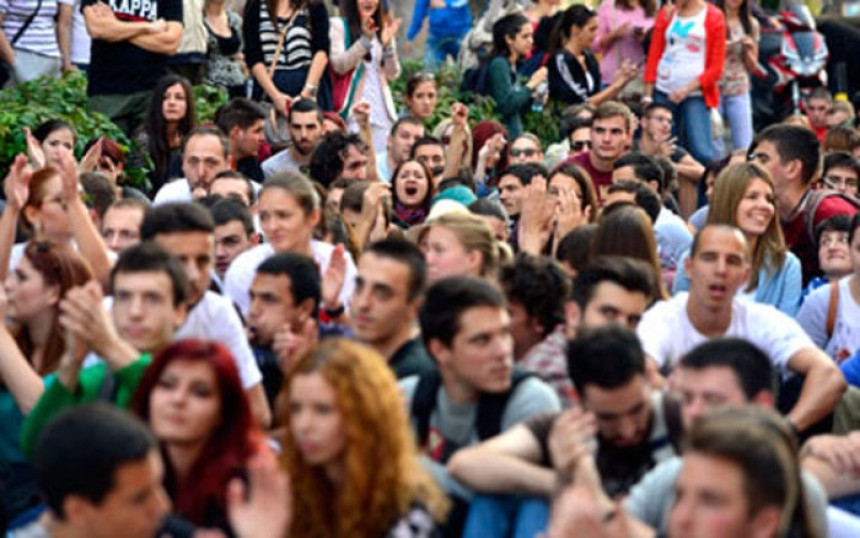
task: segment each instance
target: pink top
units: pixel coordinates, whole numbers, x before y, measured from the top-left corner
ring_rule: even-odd
[[[593,48],[596,53],[602,53],[600,64],[602,83],[607,85],[612,83],[623,59],[628,60],[638,65],[644,63],[646,54],[641,44],[634,35],[632,29],[637,28],[642,28],[646,31],[654,26],[654,18],[645,16],[644,9],[640,6],[632,10],[616,8],[614,0],[603,0],[597,10],[598,28]],[[615,29],[629,21],[631,25],[631,33],[617,40],[607,49],[600,47],[600,41]]]

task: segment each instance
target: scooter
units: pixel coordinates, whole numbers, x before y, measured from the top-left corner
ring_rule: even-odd
[[[816,30],[815,20],[807,6],[799,2],[791,2],[785,9],[778,12],[776,19],[782,24],[780,51],[769,58],[768,65],[776,77],[774,88],[776,103],[784,103],[792,114],[800,114],[806,97],[813,88],[827,85],[827,72],[826,67],[829,56],[829,52],[823,35]]]

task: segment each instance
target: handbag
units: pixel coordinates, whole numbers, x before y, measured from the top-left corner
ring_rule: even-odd
[[[19,40],[31,24],[40,10],[44,0],[37,0],[37,4],[35,9],[28,17],[10,41],[10,47],[14,48],[15,45]],[[6,85],[12,77],[14,71],[14,67],[3,60],[0,64],[0,88]]]

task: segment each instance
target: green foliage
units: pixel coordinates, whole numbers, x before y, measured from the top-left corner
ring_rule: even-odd
[[[62,119],[75,127],[77,137],[76,154],[78,158],[82,157],[85,144],[90,139],[100,137],[110,138],[118,143],[128,155],[140,154],[136,141],[128,138],[123,131],[102,114],[87,111],[86,77],[79,71],[65,73],[62,78],[42,78],[0,91],[0,173],[4,178],[10,165],[18,153],[26,153],[26,138],[24,127],[34,128],[49,119]],[[225,89],[208,86],[194,87],[194,96],[198,122],[211,122],[216,109],[228,100]],[[144,156],[142,164],[126,168],[126,175],[129,184],[139,187],[146,186],[147,175],[152,166],[148,156]],[[142,160],[130,158],[129,163]]]
[[[222,87],[205,85],[200,85],[193,88],[196,115],[198,124],[213,122],[215,111],[222,105],[228,101],[228,95],[226,89]]]
[[[428,130],[432,130],[443,119],[450,117],[450,108],[453,103],[458,101],[469,103],[469,123],[473,124],[486,119],[499,121],[499,117],[495,112],[495,103],[491,97],[476,95],[460,90],[462,75],[455,65],[447,64],[434,72],[438,90],[437,105],[433,115],[424,123]],[[529,111],[522,115],[524,130],[533,133],[541,139],[545,147],[560,140],[559,128],[560,108],[548,106],[540,113]],[[402,110],[406,108],[404,99],[406,82],[410,75],[420,71],[426,71],[421,60],[411,59],[402,62],[402,74],[397,80],[390,83],[397,109]]]
[[[60,119],[68,122],[74,126],[77,134],[76,155],[82,157],[84,145],[89,139],[103,136],[114,140],[121,145],[126,152],[136,151],[136,145],[104,114],[87,112],[86,78],[80,71],[67,72],[62,78],[42,78],[0,91],[0,173],[5,177],[9,166],[17,153],[26,153],[26,138],[24,127],[34,128],[49,119]],[[138,186],[145,180],[145,169],[131,169],[126,171],[131,183]]]

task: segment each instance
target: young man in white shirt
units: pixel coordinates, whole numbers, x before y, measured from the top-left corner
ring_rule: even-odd
[[[748,281],[751,269],[747,243],[739,230],[731,226],[713,224],[704,227],[694,238],[689,258],[685,260],[685,270],[690,279],[690,292],[657,304],[646,312],[638,328],[638,333],[652,366],[668,371],[679,358],[706,339],[724,336],[746,338],[766,353],[784,378],[793,373],[805,376],[798,401],[786,417],[797,431],[803,431],[833,411],[846,387],[844,378],[836,366],[809,338],[794,320],[771,307],[736,298],[737,291]]]
[[[152,204],[157,205],[174,202],[192,202],[193,194],[199,190],[203,195],[208,194],[209,188],[216,175],[223,171],[230,169],[231,165],[229,139],[216,126],[195,127],[186,137],[183,146],[182,170],[185,178],[177,179],[165,184],[156,194]]]

